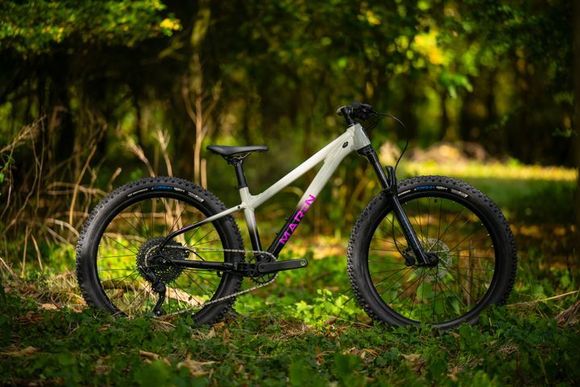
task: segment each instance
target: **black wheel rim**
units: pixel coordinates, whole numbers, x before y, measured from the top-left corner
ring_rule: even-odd
[[[410,249],[392,212],[388,208],[371,230],[366,266],[368,278],[373,285],[373,292],[384,309],[389,310],[400,323],[407,324],[426,323],[441,327],[451,326],[460,321],[470,321],[488,303],[496,280],[498,263],[497,236],[486,217],[466,199],[444,192],[415,192],[399,198],[418,237],[427,252],[437,252],[440,264],[431,268],[427,267],[407,266],[404,257]]]
[[[210,215],[208,211],[193,201],[169,192],[165,194],[143,194],[119,205],[104,220],[97,234],[97,240],[93,254],[98,283],[109,303],[109,307],[113,312],[131,317],[151,314],[159,296],[152,289],[152,285],[144,276],[137,264],[145,262],[138,256],[144,252],[143,248],[152,245],[170,232],[185,225],[195,223]],[[204,303],[223,294],[229,277],[214,271],[187,269],[177,271],[173,268],[149,262],[149,268],[155,273],[163,278],[167,289],[163,308],[164,314],[195,313],[201,309]],[[232,254],[224,253],[225,233],[218,221],[206,224],[176,238],[173,247],[180,246],[194,249],[195,253],[184,254],[184,259],[195,260],[220,261],[231,260]]]

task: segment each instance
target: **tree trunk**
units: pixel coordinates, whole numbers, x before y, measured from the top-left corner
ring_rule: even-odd
[[[450,120],[447,109],[447,91],[443,89],[439,93],[441,107],[440,130],[440,139],[444,141],[452,141],[456,140],[456,137],[451,126]]]
[[[408,138],[411,140],[417,139],[418,135],[418,121],[415,112],[415,108],[417,104],[417,97],[415,76],[409,74],[405,76],[404,87],[402,102],[401,117],[406,129],[400,128],[398,124],[396,126],[398,134],[397,139],[403,139]]]
[[[493,69],[489,71],[485,80],[486,82],[485,107],[486,107],[485,128],[489,127],[497,122],[497,117],[498,115],[496,103],[496,95],[495,86],[496,82],[497,70]]]
[[[198,94],[195,98],[195,110],[196,114],[195,125],[195,137],[196,139],[194,147],[194,182],[197,184],[201,184],[201,154],[202,144],[206,134],[206,128],[204,124],[204,114],[202,100],[202,95]]]
[[[574,128],[575,134],[573,137],[575,151],[574,153],[578,176],[577,177],[577,186],[575,198],[576,226],[575,224],[576,233],[575,242],[576,240],[575,253],[576,258],[580,257],[580,1],[574,1],[573,21],[574,35],[573,39],[574,61],[573,69],[574,73]]]
[[[75,142],[75,129],[72,120],[69,103],[70,99],[68,94],[68,85],[65,72],[56,68],[51,75],[53,80],[50,84],[51,91],[49,95],[49,105],[44,113],[48,116],[50,125],[49,130],[56,138],[55,157],[57,161],[62,161],[67,159],[72,155]]]
[[[202,184],[202,176],[208,176],[202,169],[206,166],[202,164],[201,150],[203,142],[209,130],[209,120],[219,97],[219,87],[211,88],[204,76],[204,67],[202,64],[201,54],[203,43],[209,27],[211,16],[210,4],[209,1],[202,1],[199,6],[194,25],[190,38],[190,42],[193,53],[189,65],[189,73],[182,88],[182,94],[188,115],[194,124],[195,132],[195,141],[193,152],[194,182],[197,184]]]

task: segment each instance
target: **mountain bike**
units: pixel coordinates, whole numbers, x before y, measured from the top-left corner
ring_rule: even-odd
[[[370,105],[354,103],[340,108],[336,112],[344,118],[347,130],[260,194],[251,194],[244,173],[244,161],[251,153],[268,151],[267,146],[208,146],[207,150],[222,156],[235,170],[241,203],[229,209],[211,192],[186,180],[172,177],[145,178],[122,186],[105,197],[92,211],[82,230],[77,247],[77,275],[81,291],[88,305],[115,314],[129,316],[190,314],[196,323],[213,323],[222,319],[232,307],[236,297],[272,283],[280,271],[305,268],[309,264],[306,258],[278,260],[279,255],[311,208],[325,184],[345,157],[355,151],[369,161],[382,188],[361,213],[353,227],[348,246],[348,275],[357,301],[373,320],[397,326],[427,324],[444,329],[475,321],[486,306],[505,302],[513,286],[516,273],[516,248],[509,225],[498,207],[483,193],[462,181],[444,176],[420,176],[398,182],[395,168],[382,166],[365,130],[365,122],[377,122],[380,115]],[[292,213],[267,248],[263,249],[254,210],[318,164],[322,164]],[[252,249],[245,249],[239,228],[231,214],[243,211]],[[253,281],[251,287],[241,290],[243,278]]]

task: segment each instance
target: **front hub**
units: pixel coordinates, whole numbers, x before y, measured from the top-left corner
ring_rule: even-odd
[[[447,274],[452,262],[452,255],[448,246],[444,242],[439,239],[433,238],[427,238],[424,242],[424,247],[426,250],[426,255],[429,259],[428,264],[421,266],[423,267],[432,269],[427,274],[430,278],[440,280]]]
[[[410,247],[404,249],[401,253],[405,260],[405,264],[410,267],[424,268],[429,269],[437,269],[432,271],[434,276],[441,278],[448,272],[448,268],[452,262],[451,254],[448,246],[440,240],[435,238],[428,238],[422,242],[423,247],[425,250],[425,255],[428,261],[427,263],[419,263],[416,258],[414,253]]]

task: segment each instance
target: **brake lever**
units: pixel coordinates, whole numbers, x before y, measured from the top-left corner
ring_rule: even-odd
[[[372,107],[370,104],[366,104],[355,101],[353,101],[353,102],[351,105],[353,108],[354,109],[362,108],[366,110],[372,111]]]
[[[376,115],[379,114],[375,111],[374,111],[371,105],[357,102],[353,102],[351,106],[352,106],[353,112],[354,117],[364,121],[368,120],[372,115]]]
[[[344,110],[350,110],[352,111],[346,112],[349,114],[353,111],[350,109],[351,107],[347,105],[343,105],[338,108],[337,107],[336,113],[337,115],[342,116],[344,114],[343,111]]]

